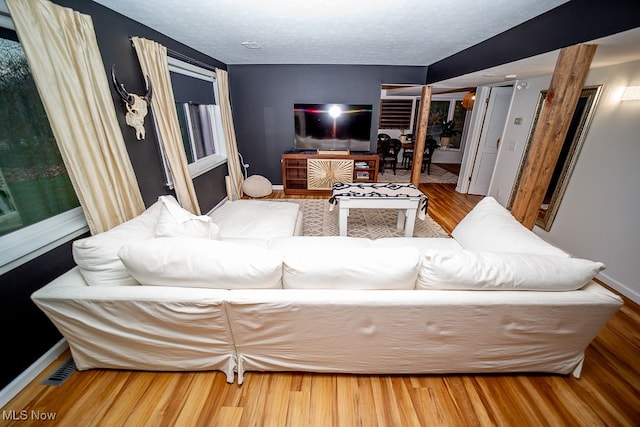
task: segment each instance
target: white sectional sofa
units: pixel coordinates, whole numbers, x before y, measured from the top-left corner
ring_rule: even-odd
[[[32,298],[67,339],[78,369],[105,368],[166,371],[221,370],[232,383],[237,373],[240,384],[246,371],[302,371],[365,374],[484,373],[537,372],[580,375],[586,347],[621,306],[623,300],[591,279],[605,267],[601,263],[578,259],[549,244],[525,228],[492,198],[484,198],[458,225],[450,238],[391,238],[374,240],[345,237],[302,237],[298,204],[270,201],[232,201],[206,217],[196,217],[182,210],[171,197],[164,197],[138,217],[107,232],[74,243],[74,255],[78,266],[34,293]]]

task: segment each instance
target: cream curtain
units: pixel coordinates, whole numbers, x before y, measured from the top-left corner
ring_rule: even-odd
[[[189,172],[187,159],[183,144],[168,67],[167,48],[153,41],[137,37],[133,37],[132,39],[143,74],[149,78],[153,91],[151,103],[153,113],[164,149],[178,201],[186,209],[199,216],[200,210],[192,180]]]
[[[92,234],[105,231],[141,213],[144,209],[144,205],[118,122],[108,80],[98,47],[91,17],[54,4],[46,0],[5,0],[10,12],[45,108],[55,137],[71,180],[85,214]]]
[[[243,196],[242,185],[244,178],[240,163],[231,109],[228,84],[228,73],[224,70],[216,69],[216,78],[218,89],[219,101],[225,137],[226,147],[228,159],[228,166],[227,187],[228,199],[233,200],[239,199]]]

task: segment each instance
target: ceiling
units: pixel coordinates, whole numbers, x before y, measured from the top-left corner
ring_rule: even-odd
[[[491,37],[560,5],[567,0],[440,0],[157,0],[94,0],[105,6],[227,64],[321,64],[408,65],[425,66]],[[245,42],[258,44],[260,49],[249,49],[241,44]]]
[[[427,66],[507,30],[566,2],[562,0],[454,0],[437,2],[433,0],[130,0],[96,0],[94,1],[227,64],[330,64]],[[488,85],[552,74],[558,51],[541,55],[433,84],[434,93],[460,88]],[[640,28],[592,42],[599,45],[592,68],[640,59]],[[400,88],[406,92],[416,88]],[[7,8],[0,0],[1,9]]]
[[[466,0],[444,1],[422,0],[115,0],[94,0],[103,5],[229,65],[242,64],[334,64],[426,66],[503,32],[562,4],[567,0]],[[552,74],[558,52],[556,51],[433,84],[435,93],[457,88],[487,85]],[[640,59],[640,31],[631,31],[617,36],[595,41],[599,45],[592,66],[596,67]]]

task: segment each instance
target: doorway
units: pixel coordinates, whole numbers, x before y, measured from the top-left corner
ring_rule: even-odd
[[[434,88],[431,97],[430,110],[428,122],[427,137],[435,140],[437,147],[433,153],[431,165],[429,169],[430,173],[425,169],[420,175],[420,183],[445,183],[456,184],[463,154],[468,115],[466,109],[462,107],[462,98],[472,90],[468,88],[439,90]],[[411,150],[410,141],[416,136],[421,99],[422,85],[402,85],[382,84],[381,89],[380,114],[378,125],[378,132],[402,141]],[[395,174],[386,173],[378,179],[393,182],[409,182],[411,177],[411,171],[409,167],[412,163],[408,158],[410,152],[405,156],[404,147],[400,153],[397,161],[398,169]],[[447,147],[441,146],[441,122],[453,120],[456,129],[451,142]],[[409,141],[408,145],[403,141]]]
[[[601,91],[602,86],[586,87],[582,90],[561,150],[550,181],[536,219],[536,225],[547,231],[551,229],[552,224],[558,210],[583,143]],[[522,176],[523,167],[528,157],[532,137],[548,90],[542,90],[540,94],[531,132],[528,140],[508,205],[510,210]]]
[[[479,87],[476,93],[476,99],[469,126],[468,139],[462,161],[461,170],[456,191],[467,194],[487,195],[493,174],[498,150],[509,110],[513,87],[508,85],[507,87]]]

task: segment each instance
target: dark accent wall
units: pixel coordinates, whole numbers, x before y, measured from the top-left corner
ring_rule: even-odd
[[[635,28],[640,27],[640,2],[636,0],[572,0],[537,17],[471,47],[430,65],[429,66],[426,84],[430,84],[465,74],[482,70],[581,43],[587,42]]]
[[[59,332],[29,298],[32,293],[74,266],[70,242],[0,276],[0,319],[3,339],[6,344],[5,363],[0,371],[0,388],[4,387],[40,357],[61,339]],[[53,0],[53,2],[91,16],[106,71],[110,75],[111,65],[115,64],[118,77],[130,93],[145,93],[145,88],[137,57],[129,39],[133,36],[140,36],[154,40],[175,51],[211,66],[226,69],[226,65],[194,50],[96,3],[83,0]],[[140,141],[136,140],[134,130],[126,125],[121,100],[112,87],[112,93],[118,119],[146,207],[156,201],[159,195],[172,194],[171,190],[164,185],[165,180],[158,146],[150,115],[146,120],[146,140]],[[225,164],[194,179],[194,183],[201,210],[206,213],[226,196],[224,177],[228,172]]]
[[[130,40],[134,36],[143,37],[157,42],[172,50],[208,65],[226,70],[226,64],[203,54],[135,21],[93,2],[82,0],[53,0],[59,5],[69,7],[81,13],[91,16],[106,72],[110,77],[111,68],[115,63],[118,80],[132,93],[142,94],[146,92],[144,80],[135,51]],[[124,109],[121,98],[111,86],[112,96],[116,105],[116,112],[146,207],[156,201],[159,195],[173,194],[164,184],[164,177],[158,143],[150,116],[145,120],[146,138],[142,142],[136,139],[134,130],[125,124]],[[202,210],[207,211],[226,196],[224,182],[213,182],[221,174],[211,171],[200,178],[194,184]],[[200,194],[204,187],[204,194]]]
[[[71,242],[69,242],[0,276],[0,324],[2,328],[2,338],[5,344],[3,357],[5,361],[0,372],[0,388],[5,386],[58,342],[63,337],[48,319],[35,305],[30,299],[30,295],[45,284],[72,268],[74,264],[71,254]]]
[[[248,172],[265,176],[274,184],[282,184],[280,157],[284,152],[293,148],[294,134],[293,103],[333,103],[372,104],[374,110],[372,122],[371,141],[376,138],[381,88],[381,84],[423,84],[426,78],[427,67],[413,66],[362,66],[340,65],[228,65],[231,99],[238,149],[250,166]],[[371,149],[375,151],[374,141]]]

